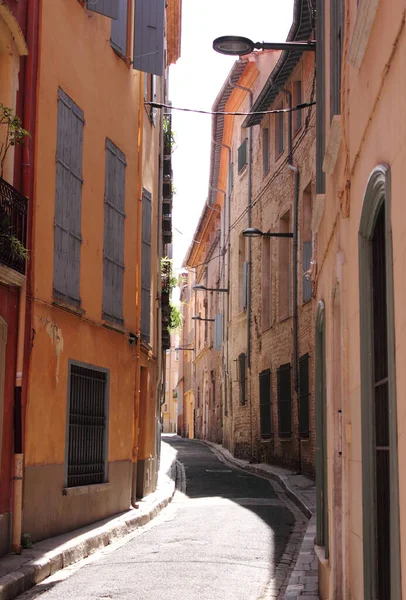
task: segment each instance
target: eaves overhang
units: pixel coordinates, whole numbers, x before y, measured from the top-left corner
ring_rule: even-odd
[[[303,54],[303,50],[296,50],[286,51],[286,50],[281,53],[280,57],[263,88],[257,98],[252,107],[251,114],[244,121],[242,126],[247,128],[259,124],[265,115],[257,113],[268,110],[277,96],[282,87],[283,88]],[[313,30],[313,17],[311,7],[312,2],[308,0],[295,0],[294,9],[293,22],[286,41],[308,41]]]

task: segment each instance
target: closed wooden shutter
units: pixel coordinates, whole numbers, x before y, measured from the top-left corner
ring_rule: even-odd
[[[299,363],[299,383],[300,405],[300,409],[299,420],[301,437],[309,438],[309,355],[307,354],[300,358]]]
[[[312,284],[310,280],[305,276],[306,272],[310,270],[311,265],[312,249],[312,241],[308,241],[303,243],[303,256],[302,254],[303,260],[303,302],[310,300],[312,296]]]
[[[269,169],[269,130],[268,128],[264,128],[262,132],[263,142],[263,173],[264,175],[268,173]]]
[[[263,371],[259,375],[260,399],[260,434],[262,438],[269,438],[273,434],[272,411],[272,404],[271,400],[272,396],[271,387],[271,371],[268,369]]]
[[[291,421],[291,366],[289,363],[280,366],[277,372],[278,396],[278,431],[279,437],[290,437],[292,432]]]
[[[165,0],[135,0],[134,46],[133,68],[144,72],[162,76],[164,71],[164,28],[165,6]]]
[[[56,181],[54,231],[54,294],[57,298],[76,305],[80,305],[80,264],[81,230],[82,178],[82,162],[84,117],[83,112],[60,88],[58,94],[58,115],[56,165]]]
[[[215,324],[214,322],[215,329],[215,333],[214,348],[216,351],[220,350],[223,342],[223,316],[220,312],[215,315]]]
[[[118,0],[118,16],[117,20],[113,20],[111,24],[111,44],[113,48],[120,56],[125,57],[127,53],[127,30],[128,8],[128,0]]]
[[[118,19],[118,8],[119,0],[87,0],[86,5],[89,10],[93,11],[108,17],[112,19]]]
[[[104,214],[104,260],[103,283],[103,318],[121,324],[123,323],[123,296],[124,262],[125,179],[126,159],[124,154],[108,139],[106,139],[106,160],[105,183]]]
[[[245,406],[246,402],[246,355],[243,353],[239,355],[238,362],[238,370],[240,390],[240,403]]]
[[[151,237],[152,215],[152,209],[151,194],[147,190],[143,189],[142,204],[142,240],[141,271],[141,322],[140,331],[142,340],[148,343],[150,342],[151,303]]]

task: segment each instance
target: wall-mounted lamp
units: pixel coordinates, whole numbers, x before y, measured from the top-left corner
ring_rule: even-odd
[[[289,238],[293,238],[293,233],[289,232],[285,233],[283,233],[263,232],[260,230],[256,228],[246,228],[242,233],[244,237],[254,238],[259,237],[268,237]]]
[[[228,288],[209,288],[201,284],[197,284],[193,286],[192,289],[196,291],[202,291],[219,292],[223,292],[227,293],[229,292]]]
[[[213,48],[216,52],[227,55],[236,56],[241,56],[252,53],[254,49],[265,50],[294,50],[315,51],[316,47],[316,41],[288,42],[278,42],[274,43],[258,42],[255,43],[251,40],[247,38],[238,36],[222,36],[213,40]]]
[[[215,319],[207,318],[203,318],[198,315],[195,315],[191,317],[192,320],[205,321],[211,322],[215,322]]]

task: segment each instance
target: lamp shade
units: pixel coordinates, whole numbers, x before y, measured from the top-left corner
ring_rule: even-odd
[[[254,51],[254,42],[248,38],[237,36],[222,36],[213,40],[213,48],[215,51],[225,55],[238,56],[249,54]]]

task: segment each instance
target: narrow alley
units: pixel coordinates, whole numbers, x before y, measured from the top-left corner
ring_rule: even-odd
[[[169,436],[164,439],[176,450],[182,476],[177,484],[178,489],[170,505],[150,524],[85,560],[57,573],[19,598],[29,600],[39,597],[43,600],[67,599],[84,600],[107,598],[128,598],[140,600],[176,598],[186,600],[254,600],[283,597],[305,526],[305,518],[280,492],[277,485],[222,462],[211,449],[195,441]],[[298,541],[292,550],[292,544],[286,549],[293,533]]]

